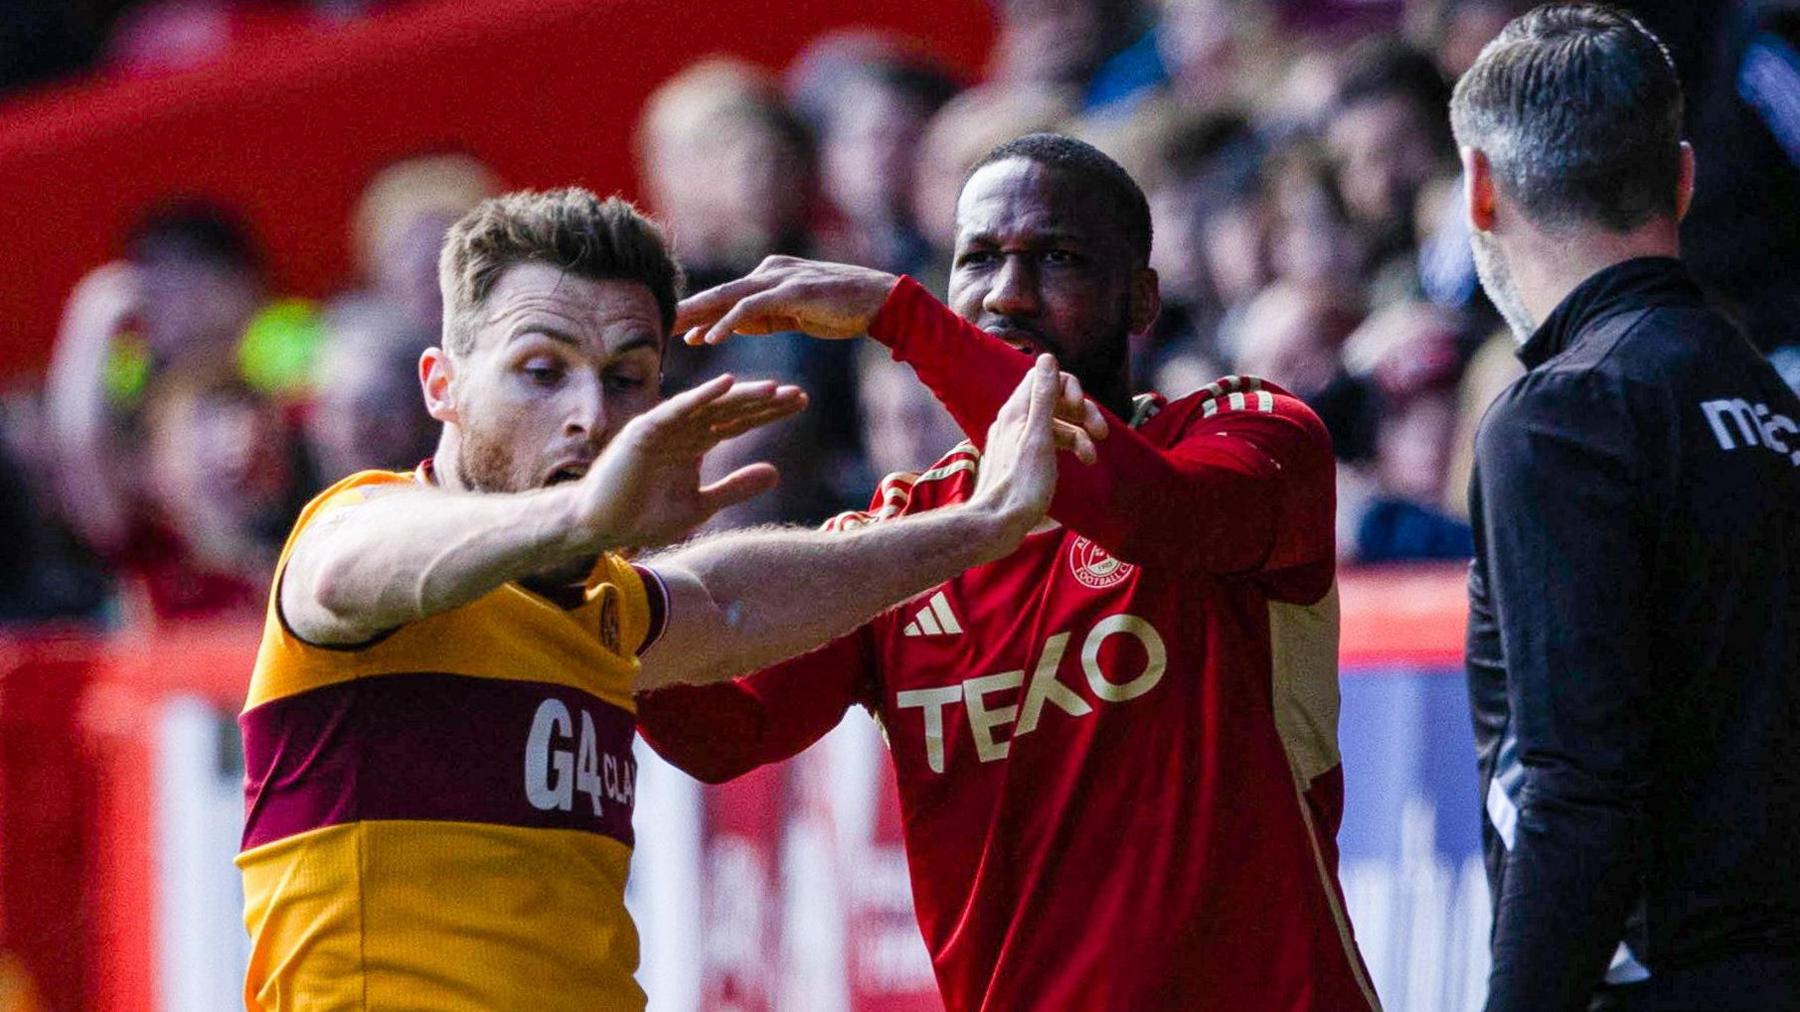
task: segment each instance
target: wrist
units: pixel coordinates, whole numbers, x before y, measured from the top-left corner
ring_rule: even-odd
[[[541,542],[558,560],[597,554],[619,546],[586,509],[579,481],[548,488],[537,495],[528,497],[528,505],[533,511]]]
[[[895,349],[902,337],[904,329],[901,324],[907,315],[907,307],[915,295],[920,294],[930,297],[918,283],[907,275],[891,275],[884,298],[870,320],[867,329],[868,336],[891,349]]]
[[[977,557],[975,564],[982,564],[1003,558],[1015,551],[1033,524],[1029,519],[996,503],[978,499],[969,502],[965,507],[965,521],[968,531],[967,543]]]

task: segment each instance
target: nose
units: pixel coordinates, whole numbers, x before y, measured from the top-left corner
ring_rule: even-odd
[[[1041,309],[1037,273],[1029,257],[1009,255],[1003,257],[1001,266],[992,276],[991,282],[983,301],[983,309],[989,314],[1001,316],[1035,317]]]
[[[565,416],[563,433],[566,437],[592,440],[605,430],[606,418],[603,392],[597,377],[587,376],[582,381],[568,384],[566,391]]]

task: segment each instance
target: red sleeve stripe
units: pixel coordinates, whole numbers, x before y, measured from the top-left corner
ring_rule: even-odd
[[[648,629],[642,643],[636,653],[641,656],[660,640],[667,628],[670,605],[670,596],[666,584],[658,573],[648,566],[633,564],[632,568],[637,572],[645,587],[649,613]]]

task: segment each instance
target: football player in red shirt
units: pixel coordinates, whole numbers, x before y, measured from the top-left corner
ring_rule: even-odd
[[[995,149],[970,176],[961,195],[948,309],[912,280],[857,267],[773,257],[749,276],[687,299],[680,323],[692,343],[796,328],[827,339],[869,335],[914,369],[971,437],[926,472],[888,476],[866,510],[831,521],[843,529],[960,502],[974,490],[982,435],[1037,353],[1049,351],[1092,397],[1097,464],[1061,470],[1049,520],[1007,558],[969,570],[823,648],[732,683],[664,690],[640,699],[640,729],[658,752],[700,779],[717,782],[793,755],[832,729],[851,705],[865,706],[883,726],[896,769],[916,910],[946,1004],[953,1010],[1088,1009],[1348,1010],[1378,1007],[1353,939],[1336,880],[1335,836],[1343,798],[1337,741],[1334,467],[1330,440],[1316,415],[1285,391],[1254,378],[1226,377],[1179,401],[1130,394],[1127,336],[1150,327],[1159,306],[1145,197],[1121,167],[1086,144],[1056,135],[1031,135]]]

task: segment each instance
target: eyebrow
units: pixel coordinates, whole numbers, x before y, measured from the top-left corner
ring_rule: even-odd
[[[1089,237],[1077,231],[1061,229],[1057,230],[1047,230],[1030,233],[1027,238],[1032,242],[1086,242]],[[1006,244],[991,232],[984,231],[970,235],[961,241],[967,244],[1000,245]]]
[[[657,338],[640,334],[627,340],[613,352],[613,357],[619,357],[642,348],[648,348],[655,349],[660,347],[661,341]]]
[[[559,343],[579,348],[582,342],[572,335],[560,329],[550,325],[537,323],[532,323],[524,326],[515,331],[508,340],[511,341],[529,335],[546,337]]]
[[[565,331],[551,325],[533,323],[526,325],[515,331],[509,339],[509,343],[527,336],[539,336],[548,338],[556,342],[578,350],[586,350],[583,342]],[[640,333],[628,339],[611,352],[611,357],[617,358],[642,348],[660,349],[662,342],[660,338]]]

